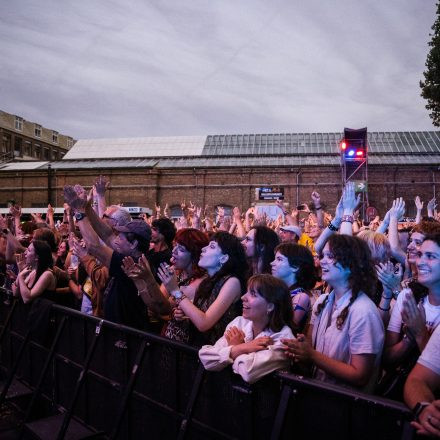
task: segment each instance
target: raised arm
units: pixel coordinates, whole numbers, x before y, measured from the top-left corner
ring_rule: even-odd
[[[342,198],[343,208],[343,213],[340,231],[341,234],[349,235],[353,235],[354,212],[360,201],[360,193],[356,198],[355,190],[355,186],[353,182],[347,182],[343,192]]]
[[[389,231],[388,236],[393,257],[397,260],[403,265],[405,266],[406,256],[402,249],[401,250],[398,234],[398,222],[400,218],[404,216],[405,210],[405,203],[402,197],[401,197],[394,200],[391,208],[389,212],[390,217],[390,221],[388,231]]]
[[[415,204],[417,212],[415,222],[417,224],[421,222],[422,216],[422,212],[424,204],[421,200],[419,196],[416,196],[415,199]]]
[[[325,228],[324,227],[324,219],[320,195],[317,191],[313,191],[311,195],[312,200],[315,208],[318,226],[321,229]]]
[[[318,255],[321,253],[327,241],[331,235],[338,231],[342,221],[343,207],[342,196],[336,208],[335,215],[331,222],[329,223],[328,227],[324,228],[314,245],[314,248]]]
[[[238,207],[234,207],[233,212],[233,218],[234,222],[236,225],[236,233],[237,237],[242,238],[246,236],[246,232],[241,219],[241,212],[239,208]]]
[[[428,202],[427,207],[427,211],[428,217],[434,217],[435,215],[435,210],[437,205],[436,202],[435,197],[434,197]]]
[[[102,218],[107,207],[106,205],[105,194],[108,189],[110,185],[110,181],[104,176],[100,175],[96,180],[94,186],[95,193],[97,202],[98,216]]]
[[[104,223],[97,215],[91,206],[91,199],[88,200],[85,192],[78,188],[75,189],[71,187],[64,187],[64,196],[71,209],[75,210],[82,218],[77,220],[77,224],[85,241],[90,254],[98,258],[105,267],[110,267],[111,258],[114,251],[109,247],[100,243],[99,238],[92,223],[92,217],[95,222]]]

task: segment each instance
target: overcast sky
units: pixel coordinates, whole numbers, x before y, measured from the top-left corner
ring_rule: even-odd
[[[433,130],[419,86],[427,54],[430,29],[435,19],[435,0],[216,0],[157,1],[137,0],[16,0],[0,2],[0,109],[77,138],[124,137],[256,133],[342,131],[344,127],[358,128],[367,126],[370,131],[413,130]]]

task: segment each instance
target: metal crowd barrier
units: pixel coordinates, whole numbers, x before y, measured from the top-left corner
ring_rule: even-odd
[[[8,384],[18,380],[33,392],[22,408],[24,416],[23,429],[49,429],[53,438],[62,439],[73,425],[81,424],[88,427],[90,434],[100,438],[121,439],[290,439],[336,437],[340,439],[411,439],[413,434],[409,425],[410,413],[403,404],[286,373],[272,374],[250,386],[228,369],[220,373],[205,372],[193,347],[92,317],[42,300],[26,305],[19,300],[8,302],[5,292],[0,293],[0,367],[6,373],[0,404],[7,396]],[[42,421],[48,415],[46,426]]]

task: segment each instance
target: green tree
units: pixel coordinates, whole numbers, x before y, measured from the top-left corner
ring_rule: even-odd
[[[422,90],[421,96],[429,102],[425,107],[430,111],[430,115],[434,126],[440,126],[440,0],[437,4],[437,19],[432,27],[433,33],[429,35],[433,38],[429,43],[430,48],[425,65],[426,69],[423,73],[425,80],[420,82],[420,86]]]

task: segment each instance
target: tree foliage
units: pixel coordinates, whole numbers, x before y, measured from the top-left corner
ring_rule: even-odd
[[[428,101],[426,109],[430,111],[430,115],[434,126],[440,126],[440,0],[437,4],[437,19],[432,27],[431,40],[428,44],[430,48],[425,65],[426,69],[423,73],[425,80],[420,82],[420,86],[422,90],[421,96]]]

